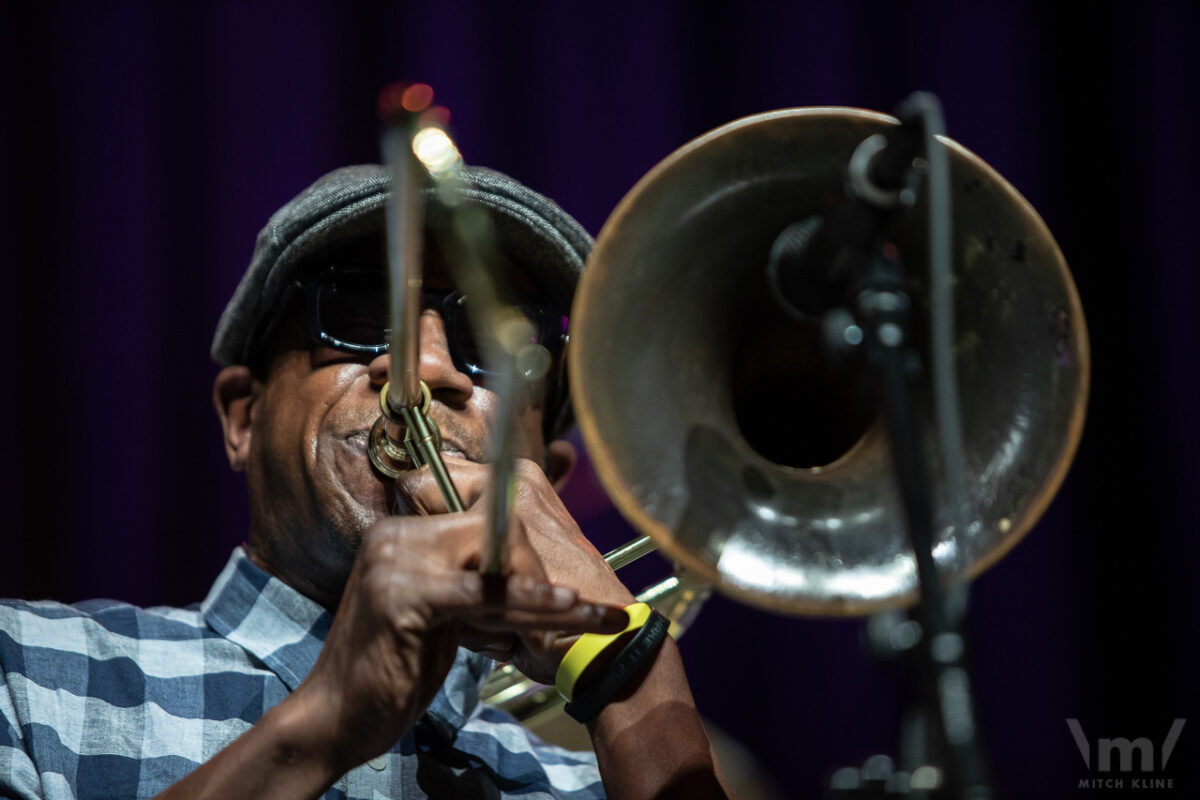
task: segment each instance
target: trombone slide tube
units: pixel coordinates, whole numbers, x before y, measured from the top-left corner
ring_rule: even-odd
[[[386,220],[387,232],[388,283],[391,338],[389,351],[391,380],[388,401],[394,410],[418,406],[422,398],[419,375],[419,323],[422,276],[423,214],[418,172],[411,146],[410,133],[405,124],[390,125],[385,134],[384,147],[392,173],[393,189]]]

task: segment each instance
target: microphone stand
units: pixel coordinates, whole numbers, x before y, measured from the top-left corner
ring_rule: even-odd
[[[774,295],[795,318],[813,321],[821,313],[828,346],[839,356],[860,343],[880,394],[881,413],[886,422],[918,578],[919,600],[915,615],[921,631],[912,648],[918,657],[923,720],[931,723],[932,763],[906,765],[912,771],[894,772],[889,758],[873,755],[861,769],[847,768],[836,772],[830,786],[832,797],[877,798],[902,796],[991,799],[977,733],[961,624],[962,609],[952,609],[933,554],[935,517],[912,389],[923,365],[913,334],[910,300],[900,251],[882,235],[891,210],[915,204],[922,171],[928,175],[933,322],[932,362],[938,426],[945,464],[951,521],[957,530],[964,531],[968,514],[952,354],[951,237],[948,158],[935,137],[941,129],[941,106],[933,95],[918,92],[902,102],[897,112],[902,124],[885,135],[876,134],[859,145],[848,166],[847,201],[827,219],[811,218],[784,230],[772,251],[767,275]],[[829,298],[852,296],[851,309],[830,307]]]
[[[985,781],[983,761],[975,723],[960,615],[950,608],[934,556],[934,517],[927,473],[921,456],[919,432],[913,399],[913,384],[919,370],[919,358],[912,343],[911,304],[904,287],[902,263],[894,247],[884,244],[877,246],[856,303],[856,318],[862,326],[868,361],[881,389],[883,410],[892,445],[894,464],[905,508],[907,526],[917,568],[920,598],[915,615],[922,629],[916,652],[926,721],[934,721],[935,751],[941,751],[941,769],[927,765],[916,766],[909,778],[910,791],[935,790],[933,796],[980,799],[993,796]]]

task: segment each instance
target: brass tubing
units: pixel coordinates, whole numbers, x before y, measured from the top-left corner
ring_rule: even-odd
[[[401,424],[404,428],[403,447],[414,466],[429,465],[450,512],[463,511],[463,505],[441,458],[439,430],[429,415],[430,395],[428,388],[419,378],[420,360],[419,334],[422,275],[423,213],[420,176],[423,170],[413,150],[413,137],[419,120],[411,113],[401,112],[392,116],[383,136],[384,153],[391,171],[393,188],[386,215],[389,316],[391,328],[389,347],[390,379],[381,397],[382,417],[387,420],[382,426],[382,446],[369,449],[373,461],[383,474],[397,478],[400,465],[380,464],[377,451],[381,449],[393,456],[401,451]]]
[[[445,500],[448,512],[462,512],[464,508],[443,461],[439,449],[440,437],[436,429],[436,424],[420,406],[404,407],[400,412],[407,428],[406,443],[409,447],[411,456],[419,466],[428,465]]]
[[[605,560],[613,570],[617,570],[656,550],[658,545],[648,536],[642,536],[612,550],[604,555]]]
[[[514,466],[513,441],[515,422],[514,400],[517,388],[512,366],[512,359],[505,354],[493,352],[494,362],[501,361],[505,366],[496,377],[494,388],[499,399],[498,428],[492,455],[492,493],[489,499],[486,535],[482,565],[483,574],[499,575],[507,570],[507,539],[508,525],[512,502]]]
[[[391,167],[393,187],[387,218],[388,282],[391,339],[389,348],[391,383],[388,401],[393,410],[417,406],[421,401],[419,370],[419,325],[422,272],[423,216],[417,165],[411,148],[409,127],[401,122],[391,125],[385,134],[385,148]]]
[[[447,132],[432,124],[414,137],[415,152],[431,178],[440,202],[453,213],[442,244],[454,282],[471,301],[470,323],[478,341],[486,343],[485,359],[494,374],[489,386],[498,399],[497,427],[488,457],[493,466],[492,483],[481,569],[484,574],[499,575],[505,571],[508,522],[511,504],[516,393],[524,388],[517,373],[515,343],[529,342],[530,332],[516,332],[515,342],[506,342],[505,331],[514,332],[513,326],[503,324],[512,318],[511,310],[501,300],[488,266],[498,248],[486,211],[463,203],[463,162],[458,148]]]

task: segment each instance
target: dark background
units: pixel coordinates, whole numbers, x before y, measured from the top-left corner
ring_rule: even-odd
[[[241,479],[227,469],[209,397],[216,368],[206,355],[214,323],[248,261],[256,232],[273,210],[329,168],[379,158],[373,101],[381,84],[404,76],[428,81],[454,113],[454,129],[468,161],[503,169],[556,199],[595,234],[614,205],[646,170],[686,140],[738,116],[790,105],[848,105],[887,110],[914,88],[940,94],[951,134],[1006,176],[1044,216],[1071,265],[1089,322],[1094,379],[1086,433],[1063,490],[1032,534],[975,584],[971,619],[981,720],[1000,787],[1012,798],[1067,796],[1088,773],[1063,720],[1077,717],[1089,737],[1149,737],[1158,748],[1174,718],[1190,718],[1165,774],[1185,797],[1198,791],[1200,604],[1192,590],[1199,547],[1193,522],[1197,450],[1196,283],[1198,7],[1195,3],[1000,3],[603,3],[145,2],[6,2],[0,12],[0,258],[5,476],[0,482],[7,520],[0,557],[0,595],[78,600],[105,595],[145,604],[198,601],[246,529]],[[797,796],[813,796],[832,769],[894,747],[905,684],[897,667],[874,664],[863,654],[861,622],[781,618],[717,598],[682,643],[700,708],[757,754],[772,777]],[[570,491],[580,519],[606,545],[628,536],[585,470]]]

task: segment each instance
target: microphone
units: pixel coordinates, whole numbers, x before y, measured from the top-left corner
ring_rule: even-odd
[[[831,288],[835,282],[825,267],[833,265],[815,255],[810,255],[816,240],[824,227],[824,217],[813,216],[804,220],[790,224],[778,236],[771,246],[766,269],[768,285],[774,298],[781,308],[797,321],[809,321],[825,311],[834,293]]]
[[[927,101],[925,93],[916,93],[903,102],[897,112],[901,123],[884,134],[872,134],[858,145],[846,166],[845,199],[825,216],[815,215],[787,226],[772,244],[766,267],[767,284],[778,305],[794,320],[815,323],[829,311],[847,305],[852,281],[858,281],[876,245],[882,213],[915,203],[919,169],[914,168],[922,152],[924,140],[922,109]]]

